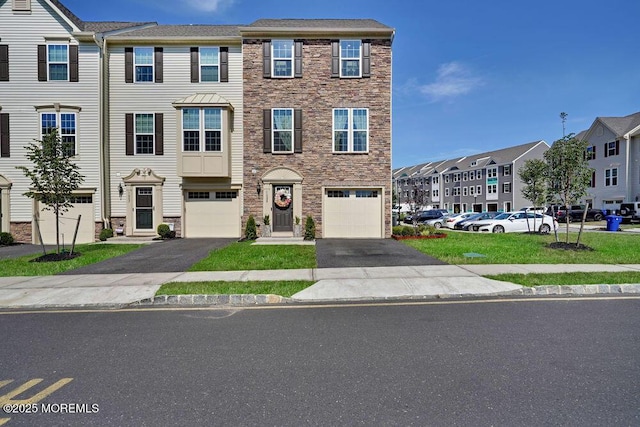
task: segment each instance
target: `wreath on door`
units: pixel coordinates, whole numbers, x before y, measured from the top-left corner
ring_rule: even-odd
[[[280,208],[284,209],[288,207],[291,203],[291,194],[287,191],[283,189],[276,192],[274,199],[275,204]]]

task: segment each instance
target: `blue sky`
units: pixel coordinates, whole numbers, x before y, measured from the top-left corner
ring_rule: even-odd
[[[372,18],[396,29],[393,47],[393,168],[483,152],[543,139],[550,144],[563,135],[559,112],[567,112],[566,131],[575,133],[588,128],[597,116],[623,116],[640,111],[640,62],[637,21],[640,14],[640,0],[538,0],[531,2],[512,0],[326,0],[320,1],[218,0],[61,0],[65,5],[83,20],[155,21],[162,24],[248,24],[259,18]]]

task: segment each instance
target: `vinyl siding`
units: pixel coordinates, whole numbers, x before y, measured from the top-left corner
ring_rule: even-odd
[[[616,200],[621,199],[625,202],[627,198],[626,191],[626,160],[626,140],[623,138],[616,138],[616,135],[605,126],[602,126],[603,130],[602,134],[598,135],[597,127],[602,125],[597,123],[588,140],[588,145],[592,145],[596,147],[596,159],[589,162],[590,166],[595,169],[596,175],[596,188],[587,188],[588,198],[592,198],[595,208],[604,208],[603,200]],[[617,186],[605,186],[605,169],[618,168],[618,182]],[[605,157],[604,144],[615,140],[619,139],[619,154]]]
[[[124,45],[109,48],[109,74],[110,97],[109,101],[111,181],[112,216],[124,216],[126,212],[127,200],[119,197],[117,188],[119,182],[136,168],[150,168],[159,176],[166,178],[163,189],[163,216],[178,216],[182,214],[182,178],[177,176],[177,165],[178,135],[180,123],[173,102],[197,93],[216,93],[229,101],[234,109],[233,117],[234,121],[231,137],[231,184],[242,185],[243,145],[242,53],[240,44],[229,47],[229,83],[190,83],[190,48],[192,44],[181,46],[155,46],[163,48],[163,83],[125,83]],[[125,151],[125,113],[164,113],[164,155],[140,155],[126,156]],[[135,42],[125,46],[136,46]]]
[[[95,44],[79,44],[79,82],[38,82],[37,69],[37,45],[46,44],[45,37],[58,36],[69,37],[72,29],[47,6],[43,6],[44,2],[31,0],[32,14],[12,14],[12,1],[0,2],[0,35],[3,44],[9,44],[10,60],[9,64],[10,82],[0,82],[0,104],[3,113],[10,113],[11,158],[0,158],[0,173],[13,183],[11,190],[11,221],[31,221],[33,201],[21,195],[27,191],[30,183],[15,166],[29,165],[25,158],[26,152],[24,147],[35,139],[40,139],[39,128],[39,113],[34,106],[58,104],[82,108],[77,117],[77,155],[75,159],[85,177],[82,187],[94,187],[95,219],[100,221],[100,171],[99,138],[99,50]],[[71,43],[78,44],[72,38]]]

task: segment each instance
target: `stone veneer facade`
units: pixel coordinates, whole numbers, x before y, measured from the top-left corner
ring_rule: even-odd
[[[263,212],[262,198],[253,190],[256,180],[274,168],[282,166],[290,168],[302,176],[302,226],[307,215],[311,215],[316,223],[316,237],[322,237],[322,187],[335,187],[379,186],[384,189],[384,237],[390,237],[391,229],[391,40],[371,40],[371,78],[331,78],[331,39],[304,39],[302,64],[302,78],[263,78],[262,40],[247,39],[243,41],[244,102],[244,182],[247,189],[244,194],[243,230],[250,213],[259,221],[267,212]],[[277,154],[263,153],[263,109],[286,108],[302,109],[302,153]],[[332,153],[332,112],[333,108],[369,108],[369,152],[365,153]]]

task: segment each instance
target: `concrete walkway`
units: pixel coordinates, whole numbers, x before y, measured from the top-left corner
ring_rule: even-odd
[[[640,264],[635,265],[569,264],[563,265],[549,264],[485,265],[432,265],[420,266],[332,268],[286,270],[234,271],[211,272],[60,275],[36,277],[12,277],[0,278],[0,308],[106,307],[122,307],[142,301],[153,303],[155,294],[161,284],[169,282],[226,281],[310,280],[317,283],[288,299],[274,298],[263,300],[267,302],[282,302],[355,301],[385,299],[408,299],[465,296],[536,294],[531,288],[524,289],[517,284],[486,279],[480,275],[507,273],[547,273],[581,271],[640,272]],[[640,293],[640,283],[627,286],[587,287],[566,289],[566,293],[576,293],[575,289],[583,289],[584,293],[604,293],[611,292]],[[165,303],[169,300],[178,302],[207,303],[211,300],[189,296],[185,298],[162,298],[157,300]],[[236,299],[238,304],[254,304],[259,300],[242,297]],[[223,303],[233,303],[234,299],[227,298],[214,300]],[[537,294],[558,293],[546,290]]]

